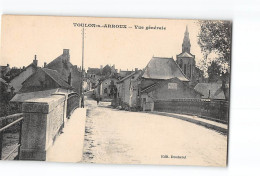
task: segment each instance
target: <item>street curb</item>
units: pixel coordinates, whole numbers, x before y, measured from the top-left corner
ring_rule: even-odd
[[[207,128],[212,129],[216,131],[220,132],[226,135],[228,133],[228,129],[223,128],[215,125],[211,124],[201,121],[193,119],[187,118],[186,117],[174,114],[175,115],[171,114],[162,112],[152,111],[154,112],[148,112],[148,113],[161,115],[165,116],[172,117],[183,120],[196,124],[203,126]]]

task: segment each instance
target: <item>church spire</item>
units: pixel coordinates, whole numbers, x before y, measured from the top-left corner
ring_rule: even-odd
[[[189,37],[188,26],[186,26],[186,30],[184,34],[184,37],[182,47],[182,53],[186,52],[190,53],[190,48],[191,46]]]

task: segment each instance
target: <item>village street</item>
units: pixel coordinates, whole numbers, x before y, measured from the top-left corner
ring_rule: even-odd
[[[96,101],[87,99],[85,105],[88,106],[86,121],[85,138],[83,156],[83,162],[92,163],[126,164],[164,164],[189,165],[224,166],[226,160],[227,136],[221,134],[217,132],[195,124],[171,117],[163,116],[140,112],[131,112],[109,108],[110,103],[102,102],[97,106]]]

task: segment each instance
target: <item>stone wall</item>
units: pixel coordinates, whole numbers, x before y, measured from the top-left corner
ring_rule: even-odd
[[[193,115],[212,120],[226,124],[228,123],[229,115],[229,102],[222,100],[213,100],[193,99],[174,99],[170,100],[156,100],[154,103],[154,109],[155,111],[168,112],[184,114]]]
[[[23,103],[22,107],[22,111],[24,114],[24,120],[22,128],[22,137],[20,155],[20,160],[34,160],[45,161],[47,157],[49,148],[53,145],[57,136],[60,132],[63,127],[66,115],[66,96],[62,95],[52,95],[45,98],[40,98],[27,100]]]

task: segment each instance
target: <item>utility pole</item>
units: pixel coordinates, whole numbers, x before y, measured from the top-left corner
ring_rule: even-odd
[[[84,107],[84,91],[83,86],[84,72],[84,28],[83,26],[82,33],[82,67],[81,82],[81,107],[85,108]]]

